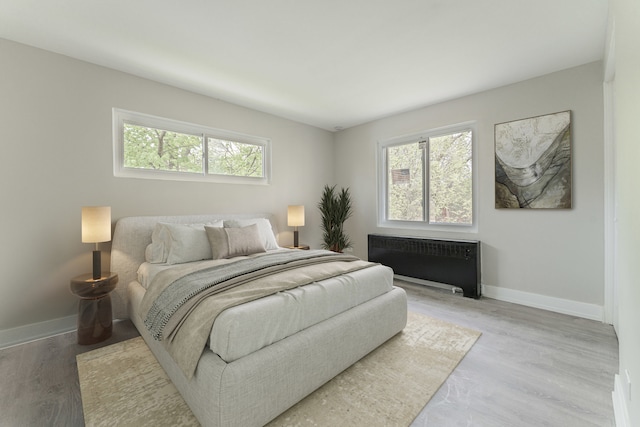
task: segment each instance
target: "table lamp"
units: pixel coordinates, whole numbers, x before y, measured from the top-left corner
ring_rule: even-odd
[[[304,226],[305,224],[304,205],[288,205],[288,226],[294,226],[294,247],[299,247],[299,243],[298,226]]]
[[[95,243],[95,249],[93,252],[93,280],[101,279],[101,254],[98,248],[98,243],[111,241],[111,208],[108,206],[89,206],[87,207],[82,207],[82,243]]]

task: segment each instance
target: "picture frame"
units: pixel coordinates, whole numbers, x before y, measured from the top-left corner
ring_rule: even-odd
[[[495,124],[495,209],[570,209],[572,205],[572,175],[571,110],[502,123]]]

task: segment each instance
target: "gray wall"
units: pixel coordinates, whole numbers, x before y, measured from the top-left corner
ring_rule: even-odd
[[[77,309],[77,299],[68,291],[69,278],[90,271],[92,244],[82,244],[80,232],[81,205],[111,205],[113,222],[120,217],[136,215],[206,213],[219,212],[267,212],[276,215],[283,245],[292,244],[292,230],[285,225],[287,204],[304,204],[307,208],[307,226],[300,228],[301,241],[318,247],[321,238],[315,206],[325,184],[333,184],[333,137],[330,132],[247,109],[112,70],[0,39],[0,125],[2,154],[1,181],[0,254],[0,344],[73,326],[73,316]],[[118,178],[113,177],[112,148],[112,107],[140,112],[268,138],[272,140],[273,178],[270,186],[234,185]],[[47,323],[25,328],[13,329],[40,322]],[[110,250],[106,243],[101,249]]]
[[[602,63],[597,62],[545,76],[390,117],[343,131],[336,135],[336,183],[353,190],[355,202],[355,216],[348,224],[348,230],[353,236],[356,255],[367,256],[367,233],[380,233],[482,240],[482,278],[486,295],[594,318],[602,318],[604,265],[603,260],[603,169],[603,118]],[[478,233],[452,233],[417,231],[376,227],[376,175],[375,162],[377,141],[430,129],[473,120],[477,121],[478,153]],[[573,208],[569,210],[511,210],[494,208],[494,124],[556,112],[572,110]]]

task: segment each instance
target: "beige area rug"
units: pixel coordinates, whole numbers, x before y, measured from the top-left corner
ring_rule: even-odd
[[[402,426],[409,425],[440,387],[480,336],[479,332],[457,326],[447,322],[410,312],[407,328],[271,422],[268,426]],[[86,426],[198,426],[197,421],[142,339],[140,337],[78,355],[77,361]]]

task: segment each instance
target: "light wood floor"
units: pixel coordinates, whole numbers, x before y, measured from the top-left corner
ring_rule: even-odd
[[[598,322],[485,298],[478,300],[454,297],[446,293],[417,285],[403,284],[408,293],[410,309],[480,331],[482,336],[417,418],[412,425],[445,427],[452,426],[556,426],[560,427],[615,426],[612,401],[614,377],[618,370],[618,341],[612,326]]]
[[[483,335],[416,419],[412,426],[446,427],[475,426],[508,427],[527,426],[614,426],[611,392],[618,367],[618,343],[612,327],[601,323],[489,299],[472,300],[437,289],[399,282],[407,291],[411,310],[481,331]],[[75,343],[75,333],[69,333],[5,349],[0,350],[0,426],[84,426],[75,358],[77,354],[139,335],[129,321],[114,323],[114,336],[102,344],[81,347]]]

